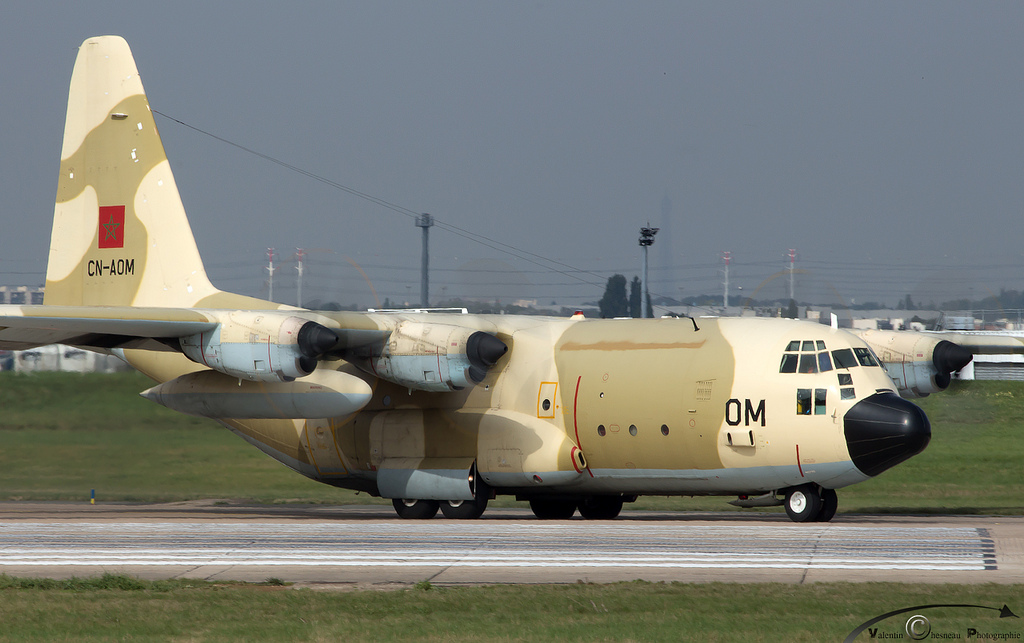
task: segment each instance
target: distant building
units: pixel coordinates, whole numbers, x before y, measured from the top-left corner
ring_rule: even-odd
[[[39,305],[43,304],[43,295],[44,291],[43,287],[19,286],[0,286],[0,304],[25,305]]]
[[[0,351],[0,370],[24,373],[47,371],[80,372],[116,372],[132,370],[129,366],[115,356],[86,351],[73,347],[58,344],[17,351]]]

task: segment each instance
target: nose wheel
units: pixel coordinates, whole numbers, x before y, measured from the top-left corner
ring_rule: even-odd
[[[834,489],[825,489],[816,485],[808,484],[791,488],[786,491],[784,504],[787,515],[795,522],[828,522],[834,517],[838,504],[837,494]]]

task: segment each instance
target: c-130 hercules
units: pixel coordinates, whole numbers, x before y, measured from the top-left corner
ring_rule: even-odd
[[[864,341],[849,332],[805,321],[742,318],[601,320],[459,314],[323,312],[291,307],[217,290],[207,278],[130,49],[120,36],[86,39],[79,51],[71,81],[43,306],[4,306],[0,312],[0,347],[14,350],[57,342],[116,355],[158,383],[141,395],[177,411],[213,418],[276,460],[313,480],[391,498],[400,517],[478,518],[496,494],[526,499],[538,518],[612,519],[638,495],[732,495],[740,506],[782,504],[794,521],[830,521],[837,508],[836,489],[868,479],[922,451],[931,438],[926,414],[896,393],[923,394],[941,388],[970,355],[954,345],[923,338],[929,346],[901,357],[899,388]]]

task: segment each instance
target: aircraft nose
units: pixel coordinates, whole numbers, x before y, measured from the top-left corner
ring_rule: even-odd
[[[891,392],[875,394],[855,404],[844,416],[844,430],[850,456],[856,467],[868,476],[874,476],[908,459],[924,450],[930,440],[931,430],[929,420],[921,408]]]

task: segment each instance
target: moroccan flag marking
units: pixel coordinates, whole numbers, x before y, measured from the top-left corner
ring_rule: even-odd
[[[99,206],[98,248],[124,248],[125,205],[120,205],[114,206]]]

